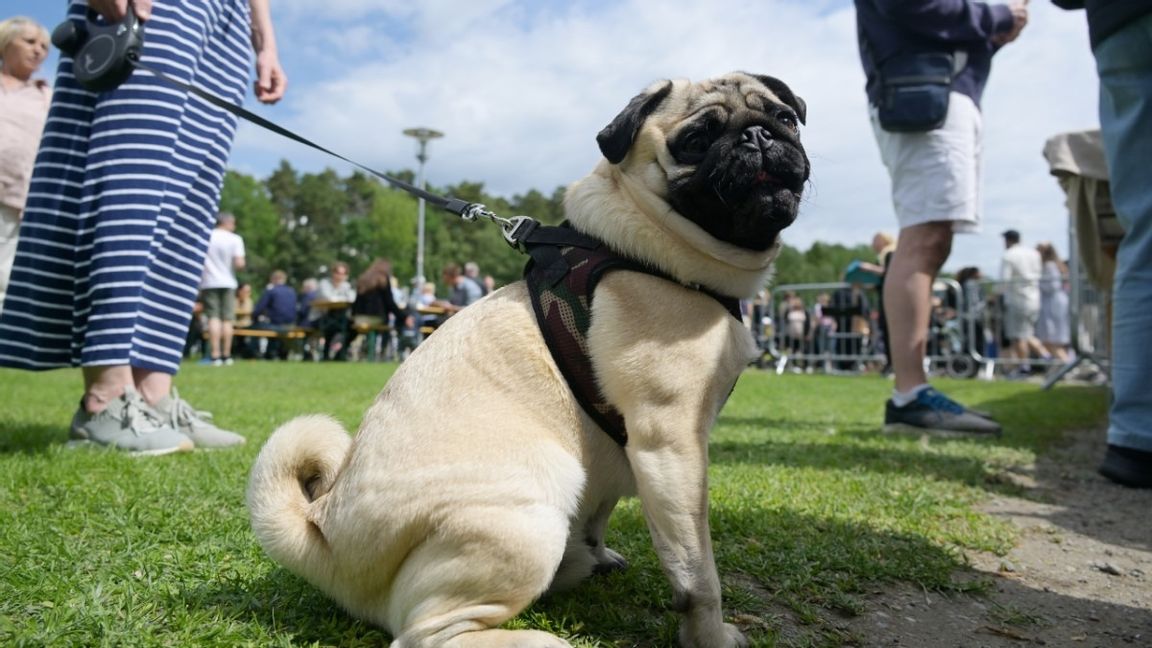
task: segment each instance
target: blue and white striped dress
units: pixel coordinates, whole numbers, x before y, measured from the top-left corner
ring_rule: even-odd
[[[236,117],[139,69],[114,91],[96,94],[80,88],[71,73],[72,58],[63,57],[33,174],[8,294],[0,318],[0,365],[35,370],[72,366],[126,365],[174,374],[178,371],[236,125]],[[144,62],[238,104],[243,100],[252,66],[248,0],[156,1],[145,29]],[[69,15],[80,20],[87,10],[83,3],[73,3]]]

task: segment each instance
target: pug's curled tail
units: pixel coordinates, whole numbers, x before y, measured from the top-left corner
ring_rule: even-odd
[[[318,518],[323,514],[323,496],[328,493],[343,466],[353,440],[338,422],[328,416],[314,415],[296,418],[283,425],[274,432],[259,453],[251,472],[247,493],[247,500],[252,528],[264,550],[273,558],[294,572],[317,584],[330,574],[330,548]]]

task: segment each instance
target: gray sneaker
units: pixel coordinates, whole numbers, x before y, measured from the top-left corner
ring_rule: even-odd
[[[174,388],[171,396],[166,396],[153,406],[155,412],[183,434],[190,438],[197,448],[220,448],[240,445],[246,443],[246,438],[238,434],[218,428],[210,422],[212,417],[210,412],[195,410],[187,401],[181,400]]]
[[[91,415],[84,410],[82,402],[72,421],[70,432],[71,444],[93,444],[123,450],[133,455],[150,456],[193,450],[193,442],[155,414],[133,388],[127,387],[121,397],[113,401],[101,412]]]

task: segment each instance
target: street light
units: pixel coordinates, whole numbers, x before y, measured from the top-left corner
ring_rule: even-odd
[[[421,190],[425,189],[424,166],[427,159],[426,150],[428,140],[443,137],[443,133],[432,129],[420,127],[403,130],[404,135],[415,138],[419,143],[419,151],[416,158],[419,162],[417,185]],[[416,265],[416,276],[414,280],[417,290],[425,282],[424,267],[425,212],[425,200],[421,196],[418,200],[418,233]]]

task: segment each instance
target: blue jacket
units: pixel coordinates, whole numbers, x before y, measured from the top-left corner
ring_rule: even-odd
[[[1014,23],[1010,8],[1006,5],[994,5],[966,0],[855,0],[860,55],[867,78],[866,89],[871,105],[879,104],[878,65],[895,55],[928,52],[954,52],[961,50],[967,53],[967,64],[954,78],[952,89],[968,96],[979,106],[991,66],[991,59],[997,48],[991,41],[992,36],[1011,31]]]
[[[1053,4],[1065,9],[1086,8],[1089,26],[1090,40],[1093,49],[1106,38],[1139,17],[1152,11],[1152,0],[1053,0]]]
[[[296,321],[297,312],[296,307],[297,296],[294,290],[285,284],[271,285],[261,296],[253,310],[253,321],[258,323],[262,317],[266,317],[269,323],[276,325],[293,325]]]

